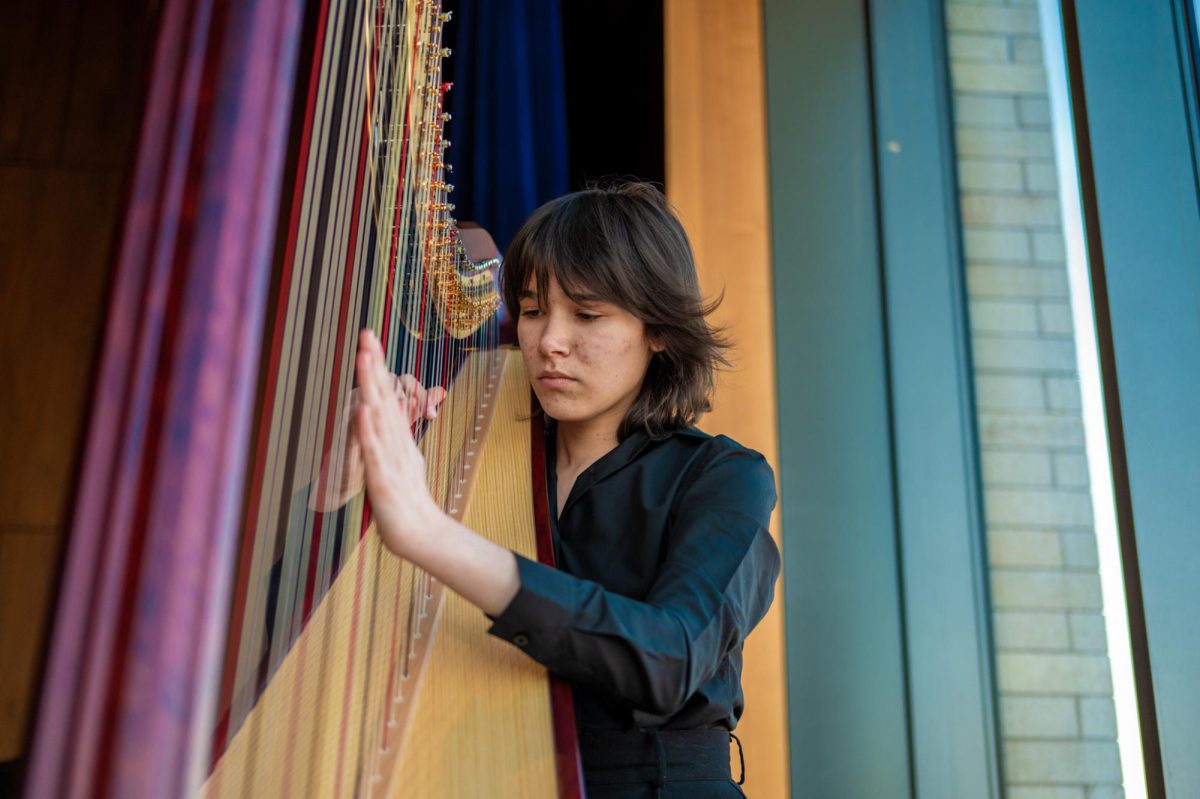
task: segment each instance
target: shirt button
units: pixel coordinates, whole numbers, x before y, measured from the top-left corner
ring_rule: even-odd
[[[520,647],[526,647],[529,643],[529,639],[527,635],[523,633],[518,633],[513,637],[512,642],[516,645]]]

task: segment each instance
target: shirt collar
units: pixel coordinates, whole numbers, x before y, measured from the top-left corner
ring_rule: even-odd
[[[632,433],[611,450],[602,456],[578,476],[560,515],[565,515],[573,503],[595,484],[616,472],[633,461],[652,443],[661,442],[675,435],[706,436],[694,427],[651,434],[639,430]],[[556,468],[556,435],[557,421],[546,415],[544,427],[546,437],[547,457],[546,461],[549,468]]]

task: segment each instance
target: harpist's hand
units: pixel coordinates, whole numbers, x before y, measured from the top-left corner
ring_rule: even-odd
[[[342,420],[336,429],[329,449],[323,453],[317,481],[310,495],[310,507],[318,512],[330,512],[338,509],[364,489],[364,476],[362,451],[355,428],[354,417],[361,404],[361,388],[355,388],[351,392]],[[427,389],[411,374],[398,375],[389,374],[391,395],[399,402],[406,402],[409,417],[414,418],[419,414],[430,421],[436,417],[439,406],[446,396],[446,390],[438,386]]]
[[[360,386],[361,403],[354,417],[354,428],[361,448],[366,487],[379,533],[385,545],[395,554],[407,558],[490,615],[500,614],[518,592],[520,581],[515,555],[509,550],[473,532],[441,511],[430,495],[426,485],[425,463],[412,437],[407,403],[397,403],[391,390],[393,383],[377,338],[368,330],[360,334],[356,368]]]
[[[426,532],[433,521],[444,515],[428,492],[424,459],[414,441],[411,428],[412,410],[422,405],[415,396],[411,402],[396,402],[395,377],[388,371],[379,341],[370,330],[360,333],[356,369],[359,383],[360,401],[353,418],[354,435],[360,448],[366,486],[373,514],[384,542],[395,554],[407,555],[414,537]],[[436,402],[430,402],[427,394],[424,404],[426,416],[436,414]]]

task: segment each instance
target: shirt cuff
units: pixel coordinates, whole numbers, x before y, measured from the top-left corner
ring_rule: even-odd
[[[517,593],[498,617],[487,616],[494,622],[487,633],[514,644],[538,660],[552,655],[560,646],[575,614],[575,584],[578,579],[556,569],[516,554],[520,586]]]

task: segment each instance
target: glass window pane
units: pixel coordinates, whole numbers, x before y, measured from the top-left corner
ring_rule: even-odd
[[[1057,0],[1006,3],[945,3],[979,428],[982,460],[1006,787],[1010,795],[1146,796],[1114,511],[1059,10]]]

